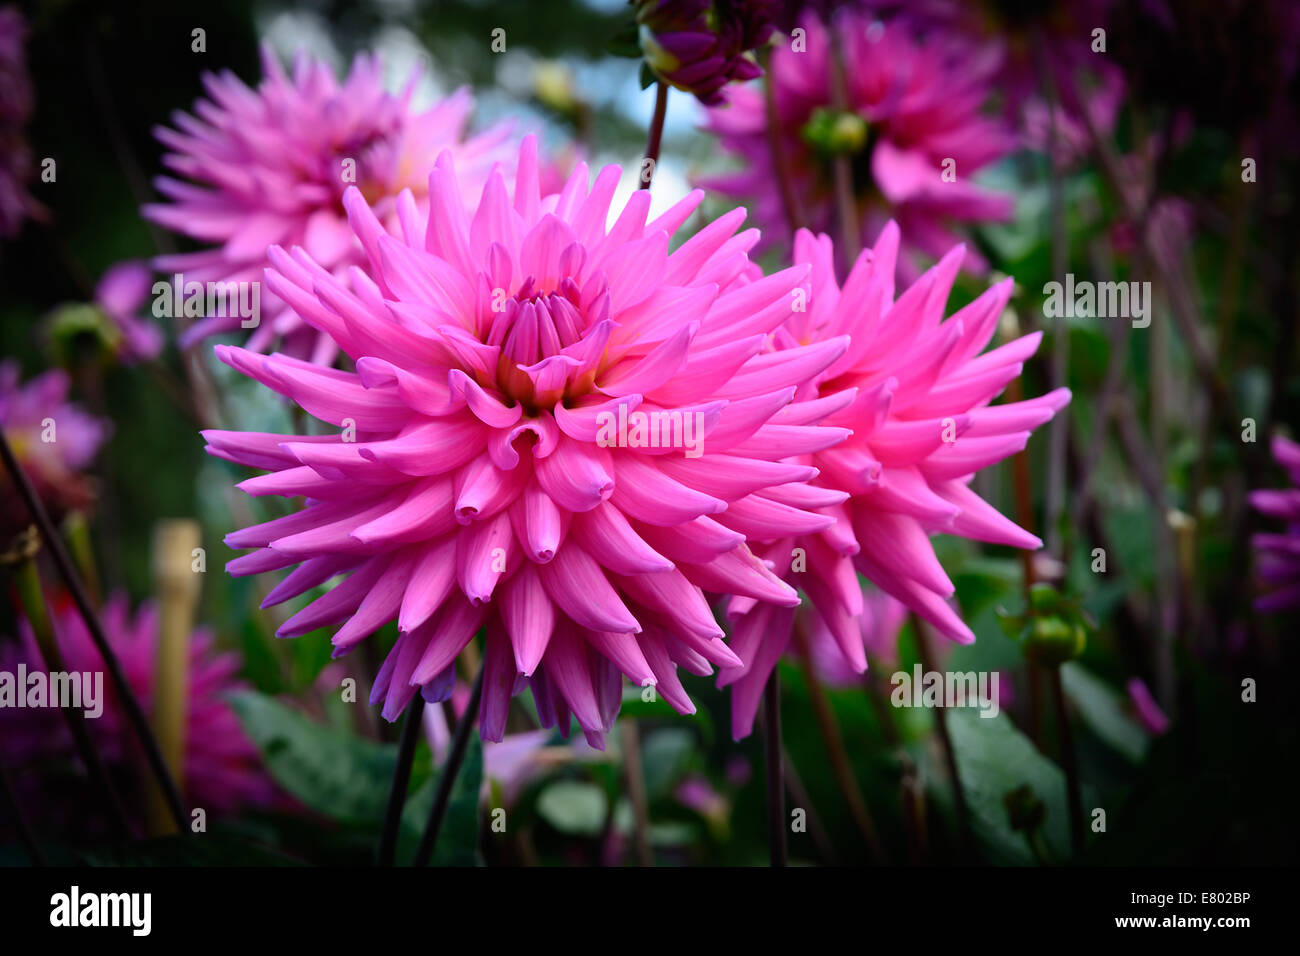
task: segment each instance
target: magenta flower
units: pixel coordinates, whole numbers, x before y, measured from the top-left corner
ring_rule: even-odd
[[[1146,684],[1140,678],[1134,677],[1128,681],[1126,688],[1136,716],[1142,727],[1153,736],[1159,736],[1167,732],[1170,726],[1170,719],[1159,706]]]
[[[1269,517],[1285,520],[1288,526],[1284,533],[1255,534],[1251,540],[1257,556],[1257,570],[1268,591],[1255,600],[1255,609],[1265,613],[1274,613],[1300,607],[1300,445],[1279,435],[1272,440],[1273,456],[1290,476],[1293,487],[1285,490],[1258,490],[1250,493],[1249,501],[1256,510]]]
[[[866,613],[859,573],[955,641],[969,644],[975,637],[948,602],[955,589],[936,557],[928,537],[937,531],[1020,548],[1040,548],[1039,539],[1016,526],[969,488],[974,473],[1024,449],[1032,430],[1050,420],[1071,398],[1066,388],[1020,403],[990,405],[1037,348],[1042,333],[1028,335],[983,354],[1011,295],[1012,279],[1002,280],[945,321],[944,306],[966,250],[957,246],[896,299],[893,287],[900,230],[891,222],[872,248],[859,256],[842,287],[835,279],[831,239],[800,230],[795,242],[795,262],[812,265],[808,310],[797,314],[774,336],[777,348],[798,348],[846,333],[853,337],[849,351],[802,386],[799,395],[810,406],[828,406],[825,423],[853,430],[851,439],[795,460],[814,465],[820,472],[803,504],[837,520],[830,528],[776,542],[759,551],[783,579],[801,588],[810,600],[808,634],[825,627],[848,668],[860,674],[867,665],[861,616]],[[745,597],[731,599],[727,615],[736,621],[732,646],[747,667],[723,669],[719,684],[733,684],[733,732],[737,738],[749,734],[763,686],[788,644],[796,622],[793,608],[760,606]]]
[[[464,88],[422,112],[410,105],[419,74],[413,74],[400,95],[384,90],[379,60],[359,55],[341,84],[327,65],[299,56],[289,77],[271,50],[262,48],[264,79],[256,91],[228,72],[203,76],[210,99],[197,102],[194,115],[175,114],[175,129],[159,128],[155,134],[172,152],[163,161],[188,183],[161,176],[155,185],[171,202],[145,206],[145,216],[208,247],[201,251],[160,257],[154,265],[168,276],[181,272],[186,281],[252,283],[262,279],[268,245],[301,246],[323,267],[340,276],[364,258],[347,224],[341,200],[346,187],[355,183],[384,219],[392,217],[394,197],[405,187],[420,195],[429,166],[443,148],[453,151],[464,183],[476,190],[494,163],[510,159],[505,125],[467,139],[465,131],[473,97]],[[262,352],[278,342],[291,354],[329,365],[337,354],[334,342],[305,326],[285,304],[267,296],[260,305],[267,314],[248,338],[247,347]],[[190,327],[180,342],[184,348],[203,337],[241,329],[241,316],[209,316]]]
[[[224,696],[245,686],[236,677],[240,665],[236,655],[217,651],[213,634],[201,627],[190,638],[184,760],[180,780],[188,805],[205,809],[210,816],[226,814],[241,807],[270,804],[277,793],[261,766],[258,750],[246,736]],[[144,760],[119,700],[104,670],[104,662],[70,597],[56,599],[52,612],[56,640],[69,672],[100,673],[102,714],[86,721],[93,742],[118,787],[130,788],[148,777],[139,772]],[[36,799],[25,800],[25,809],[32,811],[47,804],[51,766],[74,766],[78,760],[70,733],[57,708],[10,710],[0,744],[5,759]],[[152,711],[158,636],[158,615],[152,604],[145,604],[132,616],[125,594],[111,596],[99,613],[105,634],[146,714]],[[18,642],[0,644],[0,669],[15,674],[21,664],[29,674],[48,671],[32,630],[26,619],[20,620]],[[83,803],[59,793],[55,804],[76,816],[60,822],[75,825],[84,815]],[[145,807],[147,793],[121,789],[126,809]]]
[[[0,426],[40,498],[57,522],[66,511],[88,507],[95,497],[91,481],[83,473],[111,431],[111,423],[91,416],[68,400],[69,378],[62,370],[46,371],[22,386],[18,362],[11,360],[0,363]],[[33,522],[6,472],[0,474],[0,487],[5,505],[0,511],[0,548],[6,548],[11,537]]]
[[[662,81],[694,95],[705,105],[723,103],[723,90],[728,83],[756,78],[763,74],[751,52],[766,43],[772,32],[772,20],[778,5],[776,0],[634,0],[639,40],[647,64]]]
[[[596,747],[620,708],[621,673],[686,713],[694,710],[675,673],[678,664],[699,675],[742,662],[725,644],[704,593],[733,594],[793,607],[799,597],[752,555],[745,539],[771,540],[826,528],[833,519],[804,509],[813,468],[778,461],[841,441],[845,430],[815,426],[826,407],[791,405],[796,385],[836,361],[848,344],[841,336],[779,353],[763,352],[768,336],[789,318],[804,265],[763,278],[745,255],[758,234],[739,232],[743,209],[712,222],[670,254],[668,241],[704,198],[698,190],[647,224],[648,190],[637,191],[607,226],[619,167],[605,167],[591,184],[581,163],[558,195],[541,198],[535,140],[525,139],[512,195],[500,170],[493,171],[472,214],[465,213],[452,155],[444,151],[429,178],[429,216],[405,192],[396,203],[401,238],[389,234],[358,190],[343,198],[368,263],[351,274],[351,291],[304,251],[272,248],[268,283],[309,326],[332,337],[356,366],[355,374],[221,345],[218,356],[343,433],[304,436],[208,431],[210,454],[270,472],[241,484],[250,494],[308,498],[295,514],[229,535],[230,547],[259,549],[228,566],[241,576],[299,565],[266,600],[278,604],[344,573],[348,577],[284,624],[283,637],[340,624],[333,641],[340,656],[394,617],[400,634],[371,694],[392,721],[418,690],[434,701],[451,691],[456,656],[482,627],[487,629],[482,736],[501,740],[510,696],[530,685],[544,724],[567,732],[571,713]]]
[[[894,665],[898,659],[898,638],[909,613],[907,607],[891,596],[873,588],[862,594],[862,611],[857,620],[865,653],[886,665]],[[820,679],[833,686],[857,686],[861,684],[861,672],[853,667],[841,651],[825,619],[812,611],[808,616],[807,635],[809,642],[808,650]]]
[[[119,355],[127,361],[138,361],[156,358],[163,348],[163,338],[161,329],[139,316],[141,308],[149,298],[153,284],[152,272],[146,263],[139,261],[124,261],[113,266],[102,276],[95,290],[95,303],[110,320],[120,335]]]
[[[858,216],[865,243],[891,219],[899,222],[908,245],[900,264],[906,279],[918,271],[911,259],[918,253],[935,260],[957,242],[953,227],[1010,218],[1012,198],[976,186],[971,179],[981,168],[1009,153],[1014,140],[999,124],[979,112],[989,93],[988,77],[995,60],[955,55],[957,47],[932,40],[920,45],[904,23],[886,26],[858,13],[843,9],[833,21],[842,41],[847,69],[849,119],[825,124],[833,105],[828,29],[815,16],[805,15],[800,21],[807,49],[797,51],[789,41],[774,47],[772,67],[780,143],[805,224],[818,232],[831,232],[836,219],[832,160],[815,144],[821,132],[851,149]],[[709,111],[708,128],[746,164],[742,171],[710,178],[705,186],[733,197],[749,199],[757,224],[770,236],[789,235],[769,139],[763,91],[757,83],[729,90],[727,105]],[[976,271],[986,268],[983,259],[970,253],[967,265]]]

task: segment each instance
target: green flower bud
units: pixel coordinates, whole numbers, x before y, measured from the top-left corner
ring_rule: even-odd
[[[861,152],[867,144],[869,128],[866,120],[856,113],[823,108],[818,108],[800,133],[804,140],[817,151],[829,155],[851,155]]]
[[[1056,666],[1081,655],[1086,646],[1086,630],[1080,623],[1068,621],[1055,615],[1035,618],[1030,627],[1024,653],[1031,661],[1046,666]]]

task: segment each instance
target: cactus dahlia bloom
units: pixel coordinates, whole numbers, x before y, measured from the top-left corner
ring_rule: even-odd
[[[413,74],[399,95],[384,90],[379,59],[358,55],[342,83],[325,64],[299,56],[289,77],[269,47],[262,48],[264,80],[254,91],[229,72],[203,75],[210,99],[197,102],[194,116],[176,113],[175,129],[157,128],[157,138],[172,151],[163,162],[188,183],[160,176],[156,187],[171,202],[145,206],[145,216],[208,247],[201,251],[161,257],[154,264],[168,276],[180,272],[188,283],[261,281],[268,245],[301,246],[323,267],[339,276],[363,258],[348,226],[341,200],[347,185],[354,183],[373,204],[381,219],[392,216],[394,197],[406,187],[420,195],[429,166],[443,148],[453,150],[463,182],[476,193],[491,166],[514,155],[505,142],[510,130],[503,125],[466,139],[465,129],[472,107],[472,95],[465,88],[421,112],[410,106],[419,73]],[[328,336],[320,336],[270,296],[260,304],[266,314],[247,340],[248,348],[263,352],[277,342],[289,353],[330,365],[338,350]],[[187,347],[203,337],[242,329],[240,316],[209,316],[189,327],[180,344]]]
[[[1038,548],[1042,542],[1000,514],[968,487],[974,473],[1024,449],[1032,430],[1048,421],[1070,400],[1067,388],[1013,404],[989,405],[1036,350],[1042,333],[1033,333],[983,354],[1012,291],[1012,279],[1003,280],[945,320],[944,307],[965,250],[957,246],[895,299],[894,278],[900,238],[896,224],[888,224],[874,247],[860,254],[842,287],[835,281],[832,241],[801,230],[795,240],[795,262],[811,265],[809,307],[789,320],[773,339],[778,348],[796,348],[848,333],[853,337],[849,349],[831,365],[802,384],[797,398],[812,406],[848,394],[852,400],[827,416],[824,423],[852,429],[852,437],[842,444],[790,460],[820,470],[805,502],[837,520],[830,528],[770,544],[759,551],[778,575],[805,591],[811,602],[798,623],[793,608],[760,606],[745,597],[731,599],[727,615],[736,621],[732,646],[748,667],[723,669],[720,684],[733,684],[733,732],[738,738],[749,734],[763,686],[796,627],[828,631],[845,663],[860,674],[866,667],[859,572],[953,640],[969,644],[975,637],[947,602],[955,589],[934,555],[928,536],[936,531],[1021,548]]]
[[[421,214],[409,192],[397,199],[400,237],[388,233],[358,189],[343,198],[368,263],[351,272],[351,291],[303,251],[272,248],[268,283],[311,327],[331,336],[355,363],[355,374],[221,345],[220,359],[291,399],[342,434],[300,436],[206,431],[211,454],[270,472],[240,485],[252,495],[305,496],[308,505],[294,514],[229,535],[230,547],[259,549],[230,563],[232,574],[251,574],[299,565],[266,599],[278,604],[344,573],[347,578],[284,624],[284,637],[334,624],[337,656],[395,617],[400,635],[372,690],[387,719],[396,719],[416,691],[440,700],[451,690],[456,656],[481,628],[487,628],[481,734],[501,740],[510,696],[529,683],[544,723],[567,731],[571,714],[596,747],[620,708],[620,673],[657,692],[682,713],[694,711],[675,674],[677,664],[698,675],[742,664],[723,641],[704,592],[796,605],[798,594],[752,555],[745,539],[771,540],[824,529],[834,520],[803,507],[835,493],[808,489],[811,466],[779,461],[842,441],[845,431],[814,424],[842,399],[794,405],[795,386],[833,363],[848,345],[842,336],[775,353],[763,351],[769,335],[788,319],[806,265],[761,278],[746,255],[757,232],[737,232],[744,210],[723,215],[669,254],[669,239],[704,198],[698,190],[647,224],[648,191],[638,191],[606,226],[619,168],[606,166],[591,184],[581,163],[560,193],[541,199],[535,140],[527,138],[521,151],[512,195],[500,170],[491,173],[475,211],[465,213],[451,153],[442,154],[429,178],[429,216]]]
[[[190,638],[184,761],[179,780],[189,805],[205,809],[209,815],[222,815],[242,807],[272,803],[278,793],[261,766],[259,752],[245,734],[225,695],[244,687],[236,677],[240,665],[237,655],[217,651],[212,633],[201,627]],[[104,662],[72,600],[64,594],[53,602],[52,615],[55,637],[69,672],[102,673],[101,715],[86,722],[94,743],[117,786],[121,787],[126,808],[145,806],[145,793],[128,789],[148,777],[138,772],[143,758],[105,669]],[[27,780],[43,806],[49,798],[54,766],[74,765],[78,761],[70,733],[57,709],[48,707],[7,710],[5,734],[0,735],[0,751],[27,791]],[[153,707],[159,621],[155,607],[147,602],[132,616],[126,596],[118,593],[106,602],[99,615],[107,638],[122,665],[127,680],[148,716]],[[0,670],[15,674],[20,663],[29,674],[48,671],[29,622],[20,620],[18,642],[0,644]],[[59,810],[77,811],[77,820],[84,812],[73,795],[54,794]],[[34,801],[27,800],[26,809],[34,809]]]
[[[87,507],[95,499],[92,484],[82,472],[90,463],[111,431],[111,423],[91,416],[67,399],[70,385],[67,374],[61,370],[48,371],[22,385],[17,361],[0,362],[0,426],[41,500],[57,522],[66,511]],[[4,503],[0,511],[0,550],[7,548],[11,537],[33,522],[7,473],[0,469],[0,491]]]
[[[1272,451],[1275,459],[1289,474],[1294,487],[1284,490],[1259,490],[1249,493],[1251,506],[1266,516],[1285,520],[1289,525],[1284,533],[1257,534],[1251,539],[1257,556],[1258,574],[1269,591],[1255,600],[1255,609],[1269,614],[1300,607],[1300,445],[1278,435],[1272,442]]]
[[[863,242],[868,243],[891,218],[899,223],[908,244],[899,265],[906,280],[918,274],[913,258],[936,260],[957,242],[953,225],[1005,220],[1012,214],[1011,198],[974,185],[971,176],[1010,151],[1015,141],[998,123],[979,114],[989,92],[988,75],[995,63],[960,55],[935,39],[920,46],[904,23],[885,26],[865,15],[842,9],[832,22],[843,42],[849,115],[833,115],[832,61],[828,28],[812,14],[801,18],[806,50],[784,42],[773,49],[772,70],[780,144],[805,223],[816,231],[837,233],[832,155],[838,151],[850,155]],[[749,201],[758,226],[772,236],[789,235],[768,133],[767,112],[760,85],[732,88],[726,105],[709,111],[707,127],[746,164],[741,172],[716,176],[703,183],[706,188]],[[970,253],[966,266],[976,272],[986,268],[982,258]],[[955,179],[944,179],[947,159]]]

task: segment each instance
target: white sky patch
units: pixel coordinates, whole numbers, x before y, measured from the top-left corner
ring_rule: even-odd
[[[382,59],[385,77],[385,88],[396,92],[404,87],[412,71],[418,66],[423,66],[422,74],[413,99],[413,105],[417,110],[427,108],[450,93],[437,71],[436,66],[427,49],[411,31],[402,26],[390,25],[380,29],[374,38],[371,47]]]
[[[302,12],[279,12],[261,21],[258,33],[264,40],[269,41],[283,63],[291,64],[294,56],[301,50],[330,64],[337,74],[344,65],[343,57],[332,39],[328,25],[318,15]]]
[[[690,193],[693,188],[686,178],[684,168],[674,157],[662,158],[654,172],[651,188],[651,203],[647,221],[652,220]],[[640,158],[630,162],[624,157],[601,155],[591,166],[594,171],[613,162],[622,166],[622,174],[611,205],[607,225],[612,225],[622,211],[627,200],[639,187]]]

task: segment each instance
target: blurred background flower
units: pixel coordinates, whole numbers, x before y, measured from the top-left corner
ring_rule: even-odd
[[[210,819],[274,802],[278,796],[249,737],[244,733],[225,696],[246,686],[237,676],[242,663],[238,655],[217,650],[211,630],[200,628],[188,640],[188,681],[182,764],[178,775],[188,806],[203,809]],[[104,821],[94,810],[98,800],[85,784],[71,736],[57,707],[6,709],[0,755],[18,783],[20,797],[39,828],[65,842],[95,831]],[[53,634],[67,672],[100,676],[102,714],[85,722],[132,823],[145,832],[144,809],[150,805],[143,757],[105,668],[104,662],[71,598],[61,594],[51,601]],[[133,613],[125,594],[113,594],[99,612],[106,636],[147,716],[154,711],[159,625],[156,607],[148,602]],[[15,643],[0,646],[0,669],[10,674],[49,672],[32,626],[22,618]]]

